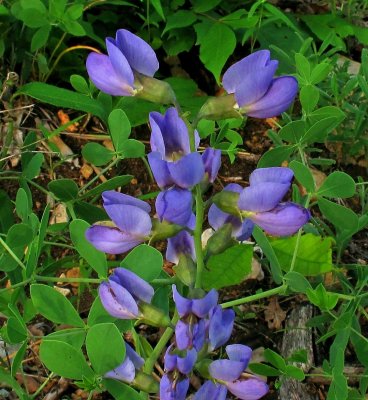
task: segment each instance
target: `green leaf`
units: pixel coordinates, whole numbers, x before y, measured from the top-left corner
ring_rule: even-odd
[[[165,16],[162,8],[161,1],[159,0],[150,0],[151,3],[156,11],[162,19],[163,20],[165,21]]]
[[[154,248],[147,245],[143,244],[134,248],[124,259],[121,263],[120,266],[132,271],[146,281],[149,282],[157,278],[160,274],[162,270],[163,262],[163,258],[160,252]]]
[[[4,369],[4,368],[0,366],[0,381],[13,389],[20,400],[31,400],[32,398],[25,393],[23,391],[21,387],[15,378],[12,377],[9,372]]]
[[[83,77],[79,75],[73,74],[70,78],[70,82],[72,86],[76,91],[81,93],[87,95],[90,93],[89,87],[87,82]]]
[[[297,367],[298,366],[291,365],[287,365],[286,368],[285,375],[289,377],[297,380],[302,381],[305,379],[305,375],[302,369]]]
[[[164,34],[172,29],[181,28],[185,27],[190,26],[197,20],[197,16],[192,12],[188,10],[180,10],[172,14],[167,17],[167,22],[165,28],[162,33],[163,36]]]
[[[110,133],[114,147],[117,152],[124,152],[124,145],[128,139],[131,131],[131,127],[130,122],[127,116],[123,110],[119,109],[114,109],[110,114],[108,118],[108,124]]]
[[[23,86],[17,91],[16,95],[24,94],[41,101],[58,107],[69,108],[90,113],[100,118],[104,121],[106,121],[107,117],[106,113],[102,105],[97,101],[79,93],[44,83],[38,82],[32,82]]]
[[[302,79],[302,83],[306,84],[310,83],[310,77],[311,69],[310,64],[308,60],[303,54],[297,53],[295,55],[295,60],[297,72],[300,76]]]
[[[48,25],[41,26],[34,34],[32,38],[31,45],[31,52],[35,52],[46,44],[48,40],[51,29],[51,25],[47,24]]]
[[[64,27],[67,32],[75,36],[83,36],[87,33],[86,32],[82,25],[78,22],[74,20],[70,19],[64,19],[63,22]]]
[[[10,228],[14,223],[13,208],[13,204],[8,195],[4,190],[0,189],[0,205],[1,203],[0,212],[0,232],[4,234],[6,234]]]
[[[323,198],[318,198],[318,205],[321,211],[326,218],[340,231],[346,231],[346,233],[352,235],[358,230],[359,224],[359,220],[357,215],[350,209],[343,206],[330,201]]]
[[[325,288],[321,282],[315,289],[309,289],[305,292],[310,302],[318,307],[322,310],[325,311],[333,309],[336,305],[339,299],[338,294],[327,292]]]
[[[31,287],[31,296],[33,304],[38,312],[48,319],[53,322],[66,324],[77,327],[84,327],[85,325],[78,313],[66,297],[51,287],[43,284],[33,284]]]
[[[290,155],[292,154],[296,147],[292,146],[288,146],[284,145],[282,146],[276,147],[267,151],[268,152],[264,153],[258,162],[257,167],[260,168],[276,166],[280,166],[281,165],[283,161],[289,160]]]
[[[20,348],[18,350],[15,356],[12,361],[11,370],[11,374],[14,378],[15,377],[20,367],[23,360],[28,346],[28,342],[26,341],[24,341],[24,342]]]
[[[78,19],[82,16],[83,12],[83,4],[72,4],[66,11],[66,16],[74,20]]]
[[[79,196],[79,199],[83,199],[100,195],[103,192],[109,190],[113,190],[117,188],[118,187],[124,186],[131,182],[134,176],[130,175],[120,175],[106,181],[102,183],[96,187]]]
[[[306,129],[306,125],[305,122],[300,120],[301,121],[293,121],[282,127],[279,132],[279,137],[283,140],[287,141],[291,143],[299,143],[304,134]]]
[[[78,193],[78,186],[73,180],[69,179],[57,179],[59,180],[54,180],[48,183],[48,189],[60,200],[65,202],[73,200],[77,197]]]
[[[142,398],[138,392],[128,385],[116,380],[109,379],[105,379],[104,378],[103,383],[109,393],[114,396],[114,399],[119,400],[142,400]]]
[[[23,221],[27,221],[29,216],[31,212],[31,206],[30,206],[28,197],[27,193],[23,188],[19,188],[17,192],[16,199],[16,204],[15,202],[17,216],[18,215],[22,220]]]
[[[94,373],[87,363],[81,350],[76,348],[65,342],[54,340],[46,340],[44,339],[40,346],[39,352],[41,360],[50,371],[65,378],[80,380],[84,377],[93,379]]]
[[[114,156],[114,152],[99,144],[94,142],[88,142],[82,149],[82,154],[86,161],[97,166],[102,166],[110,162]]]
[[[252,363],[248,365],[248,368],[254,373],[259,375],[268,376],[279,376],[283,374],[277,369],[267,365],[259,363]]]
[[[44,155],[41,153],[36,153],[38,154],[34,154],[26,166],[23,167],[22,175],[27,179],[31,180],[33,179],[40,174],[41,167],[44,161]]]
[[[79,349],[83,346],[85,340],[86,334],[86,333],[85,329],[77,328],[72,328],[68,329],[65,329],[57,331],[54,332],[44,337],[44,340],[52,340],[61,341],[69,344],[74,347],[74,348]]]
[[[293,160],[289,165],[289,166],[293,171],[296,178],[299,182],[300,184],[304,186],[309,193],[313,193],[315,189],[315,184],[313,176],[309,168],[303,164],[295,160]]]
[[[31,28],[38,28],[49,24],[46,14],[42,13],[38,10],[35,8],[25,8],[27,9],[22,9],[18,16],[19,19],[23,21],[25,25]]]
[[[310,126],[312,126],[318,122],[319,121],[328,118],[334,118],[335,122],[329,126],[329,131],[333,130],[333,129],[341,123],[345,118],[345,114],[340,108],[332,106],[324,106],[326,107],[319,108],[314,111],[310,114],[308,115],[308,119],[307,119]]]
[[[284,277],[284,279],[290,289],[295,292],[300,293],[306,293],[307,289],[308,289],[312,288],[309,282],[303,275],[299,273],[294,271],[289,271]]]
[[[311,79],[311,84],[315,85],[319,83],[325,79],[328,75],[332,68],[332,65],[326,62],[322,62],[314,67],[311,74],[310,81]]]
[[[206,40],[203,40],[200,44],[200,59],[208,70],[212,72],[217,82],[219,83],[220,74],[228,58],[234,51],[236,44],[236,37],[234,31],[226,25],[221,23],[214,23],[208,31],[206,36]]]
[[[213,9],[220,3],[221,3],[221,0],[205,0],[207,1],[199,0],[192,0],[193,8],[196,13],[204,13],[209,11]]]
[[[311,144],[315,142],[322,143],[324,142],[329,132],[333,130],[336,125],[336,119],[334,116],[319,120],[312,125],[305,133],[301,141],[302,143],[307,144]]]
[[[318,190],[317,195],[332,198],[346,198],[354,196],[356,190],[355,183],[354,179],[347,174],[343,172],[338,171],[334,171],[326,178],[322,185]]]
[[[300,240],[294,267],[294,271],[298,272],[305,276],[312,276],[317,275],[331,271],[333,267],[332,260],[332,250],[331,250],[333,239],[329,237],[323,238],[309,233],[300,237]],[[297,241],[297,237],[295,234],[294,236],[287,238],[275,240],[271,244],[280,263],[284,271],[289,271]]]
[[[227,249],[220,254],[211,256],[208,261],[206,268],[203,272],[203,278],[204,288],[208,290],[213,288],[217,289],[237,284],[243,281],[246,276],[251,272],[251,264],[253,251],[253,247],[250,245],[238,244]]]
[[[95,371],[99,374],[103,374],[114,369],[122,363],[125,357],[125,343],[120,332],[113,323],[103,323],[92,326],[88,331],[86,339],[86,347],[88,356]]]
[[[307,86],[303,86],[300,92],[300,99],[303,110],[308,114],[310,114],[314,109],[317,105],[320,97],[319,91],[315,86],[309,85],[305,85]]]
[[[264,351],[264,355],[265,361],[266,361],[271,364],[276,368],[279,370],[284,372],[286,368],[286,364],[285,361],[282,356],[275,352],[270,349],[265,349]]]
[[[281,284],[283,275],[281,268],[280,263],[272,246],[264,232],[257,226],[255,226],[252,234],[258,245],[259,245],[266,256],[270,264],[272,276],[276,284]]]
[[[143,157],[145,154],[145,147],[143,143],[137,140],[133,139],[128,139],[124,144],[123,157],[126,158],[136,158]]]
[[[8,338],[8,339],[11,344],[20,343],[24,341],[27,337],[27,330],[24,324],[21,323],[16,317],[12,316],[11,315],[8,319],[6,326],[6,331]]]
[[[77,251],[98,274],[100,278],[105,278],[107,274],[107,266],[106,257],[104,253],[96,249],[85,237],[85,232],[91,226],[83,220],[79,219],[74,219],[70,224],[69,228],[72,241]]]

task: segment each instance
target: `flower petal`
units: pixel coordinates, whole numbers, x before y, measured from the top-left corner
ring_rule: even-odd
[[[111,280],[107,282],[103,282],[99,287],[99,293],[101,301],[104,307],[109,314],[117,318],[124,319],[134,319],[138,317],[138,306],[136,302],[128,290],[127,290],[115,282]]]
[[[230,382],[226,385],[229,391],[233,394],[238,398],[242,400],[257,400],[264,396],[269,390],[268,385],[260,379],[249,379],[245,380],[239,380],[234,382]]]
[[[216,360],[212,362],[209,366],[209,372],[212,377],[219,380],[224,381],[234,381],[239,378],[239,377],[244,370],[244,363],[240,361],[235,361],[224,359],[220,360]]]
[[[149,213],[151,209],[150,205],[144,201],[143,201],[132,196],[128,195],[112,190],[108,191],[106,191],[102,193],[102,197],[104,202],[104,206],[110,206],[108,205],[118,204],[129,205],[137,207]]]
[[[166,260],[175,264],[178,264],[180,255],[186,255],[190,257],[194,260],[196,259],[195,257],[194,240],[192,236],[187,232],[183,230],[173,237],[169,238],[168,241],[166,253]]]
[[[197,351],[193,348],[186,351],[186,355],[183,357],[177,357],[177,369],[183,374],[189,374],[192,370],[197,359]]]
[[[210,352],[216,349],[226,343],[229,339],[232,333],[235,316],[235,312],[231,309],[227,309],[223,310],[221,306],[217,306],[210,312],[209,329],[209,343],[210,341],[209,350]]]
[[[275,236],[288,236],[297,232],[303,225],[307,223],[310,218],[310,214],[309,210],[297,204],[289,202],[291,203],[282,203],[275,208],[268,212],[257,213],[250,217],[254,223],[258,225],[268,233]]]
[[[172,161],[178,158],[178,156],[188,154],[190,153],[190,146],[188,129],[184,121],[179,116],[178,112],[175,107],[170,107],[166,112],[164,116],[157,112],[151,112],[149,117],[152,133],[150,142],[152,151],[156,151],[160,152],[163,158],[168,161]]]
[[[266,94],[261,99],[254,103],[245,107],[244,112],[249,116],[259,118],[269,118],[277,116],[288,109],[297,94],[298,88],[297,80],[293,77],[289,76],[284,76],[274,79],[274,80]]]
[[[241,210],[258,212],[262,212],[271,210],[276,207],[289,190],[290,184],[275,183],[271,182],[266,182],[268,183],[256,185],[245,188],[240,195],[238,205]]]
[[[121,81],[125,83],[130,90],[133,95],[134,87],[134,75],[132,70],[126,58],[120,50],[115,44],[113,39],[107,38],[106,41],[106,46],[109,58],[114,69],[117,75],[120,77]]]
[[[107,378],[119,380],[125,382],[130,383],[134,380],[135,376],[135,368],[134,364],[130,358],[126,357],[122,364],[119,365],[119,366],[112,370],[104,374],[104,377]]]
[[[202,155],[202,160],[204,165],[205,173],[208,174],[208,181],[212,183],[213,183],[217,176],[221,163],[221,150],[216,149],[212,148],[207,148]]]
[[[174,381],[171,380],[168,374],[164,374],[160,381],[160,400],[185,400],[187,392],[189,388],[189,378],[180,379],[180,378]]]
[[[193,397],[193,400],[226,400],[227,390],[227,388],[223,385],[217,383],[217,384],[211,381],[206,381],[195,394]]]
[[[256,185],[262,183],[270,182],[286,184],[290,184],[292,179],[294,175],[293,171],[289,168],[285,167],[272,167],[268,168],[258,168],[252,172],[249,178],[249,182],[251,186]]]
[[[119,204],[114,204],[110,205],[104,205],[105,210],[111,219],[117,226],[121,231],[128,233],[132,236],[143,239],[150,234],[152,226],[151,218],[147,212],[138,207],[134,206]]]
[[[120,75],[116,72],[111,63],[110,58],[106,55],[95,53],[90,53],[87,58],[86,64],[86,68],[89,76],[91,80],[97,88],[103,92],[113,96],[132,96],[132,88],[129,83],[122,79]]]
[[[206,317],[210,310],[211,309],[217,305],[218,299],[218,293],[215,289],[211,289],[203,298],[197,299],[192,299],[192,313],[197,316],[197,317],[202,318]]]
[[[185,188],[189,188],[193,186],[201,181],[204,175],[204,167],[201,156],[199,153],[194,152],[186,155],[177,161],[167,163],[168,168],[171,176],[174,183],[180,187]]]
[[[248,239],[252,234],[254,227],[254,223],[249,219],[244,219],[241,228],[237,231],[234,232],[236,238],[240,241],[244,241]]]
[[[114,271],[110,278],[110,279],[119,284],[123,287],[128,290],[131,295],[136,299],[138,299],[147,303],[150,303],[154,294],[154,290],[152,286],[133,272],[125,268],[119,267],[114,269]]]
[[[179,350],[183,350],[187,349],[192,346],[192,335],[190,334],[189,325],[185,322],[181,320],[180,320],[176,323],[175,330],[175,336],[177,347]]]
[[[184,189],[176,188],[172,188],[162,192],[157,196],[155,205],[156,207],[156,211],[159,217],[160,221],[165,220],[172,223],[184,226],[187,224],[192,215],[192,195],[190,191]]]
[[[141,368],[144,364],[144,359],[138,355],[134,349],[127,343],[125,343],[126,349],[126,357],[127,357],[132,361],[134,365],[137,370]]]
[[[236,100],[239,106],[242,107],[255,102],[264,96],[272,82],[272,80],[278,66],[278,61],[274,60],[270,60],[270,52],[267,50],[260,50],[244,58],[230,67],[225,73],[223,77],[223,86],[228,93],[235,93]]]
[[[192,300],[184,297],[179,293],[177,289],[175,284],[172,285],[173,299],[174,300],[176,307],[177,311],[180,317],[183,317],[191,313],[192,307]]]
[[[233,344],[235,345],[230,345],[226,346],[226,352],[230,360],[235,361],[239,361],[244,363],[244,369],[247,367],[252,355],[252,349],[249,347],[245,345],[237,344]]]
[[[162,160],[161,156],[159,152],[150,152],[147,156],[152,172],[158,185],[162,189],[174,185],[174,181],[170,174],[166,161]]]
[[[85,235],[87,240],[95,247],[99,250],[109,254],[119,254],[124,253],[129,250],[141,243],[142,243],[142,240],[122,232],[116,228],[109,227],[100,225],[94,225],[87,229]]]
[[[133,34],[129,31],[124,29],[119,29],[116,34],[116,41],[117,45],[124,55],[128,61],[132,69],[144,75],[152,77],[159,67],[159,64],[155,53],[151,46],[138,36]]]

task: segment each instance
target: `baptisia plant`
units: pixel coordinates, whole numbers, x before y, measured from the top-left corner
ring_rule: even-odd
[[[97,88],[106,93],[115,96],[134,96],[160,103],[169,104],[175,102],[175,97],[169,85],[165,82],[153,78],[153,76],[160,66],[155,53],[151,46],[139,37],[124,29],[119,29],[116,34],[116,39],[109,37],[106,40],[107,55],[94,52],[89,54],[86,63],[86,67],[90,78]]]
[[[203,153],[199,152],[199,136],[195,128],[201,118],[221,118],[245,114],[259,118],[276,116],[289,107],[298,91],[294,77],[274,77],[278,63],[271,59],[268,50],[262,50],[247,57],[230,67],[223,76],[223,85],[228,95],[207,101],[190,125],[185,115],[180,115],[179,107],[169,107],[163,114],[156,111],[149,114],[151,152],[146,156],[160,191],[155,202],[156,217],[152,220],[150,204],[125,194],[109,191],[103,193],[103,206],[112,221],[96,224],[86,230],[86,238],[99,250],[113,254],[123,253],[144,242],[151,244],[156,240],[166,240],[166,260],[175,264],[173,276],[167,274],[167,269],[156,279],[149,283],[140,277],[140,265],[131,266],[132,270],[118,267],[99,287],[101,302],[108,313],[116,318],[133,320],[167,328],[142,365],[141,358],[129,350],[123,364],[108,373],[107,377],[130,383],[136,381],[137,369],[151,375],[155,364],[164,353],[164,373],[160,377],[160,400],[185,400],[190,391],[190,378],[195,372],[207,380],[194,395],[195,400],[225,400],[228,392],[242,400],[258,400],[269,390],[267,384],[245,371],[251,356],[251,350],[248,346],[233,344],[226,347],[227,359],[215,360],[218,349],[230,340],[236,313],[225,304],[218,304],[219,295],[216,289],[203,290],[203,270],[210,274],[208,259],[243,241],[250,237],[255,224],[271,235],[284,236],[293,234],[310,219],[309,211],[300,205],[283,201],[290,189],[293,173],[291,169],[278,167],[257,169],[250,175],[248,188],[230,184],[220,193],[204,201],[203,194],[216,179],[221,163],[220,149],[206,148]],[[157,86],[156,98],[152,92],[151,101],[176,103],[166,84],[157,83],[153,76],[158,68],[157,59],[151,47],[141,39],[125,30],[119,30],[115,39],[108,38],[106,42],[108,55],[92,53],[87,59],[87,69],[91,79],[99,89],[115,96],[144,96]],[[173,319],[169,322],[167,306],[164,313],[152,305],[162,302],[162,293],[156,297],[155,292],[159,285],[171,286],[173,301]],[[208,205],[208,222],[216,231],[205,247],[202,243],[202,232]],[[134,334],[135,340],[139,343],[139,336]]]
[[[298,84],[296,79],[291,76],[274,77],[278,64],[278,60],[271,60],[269,50],[260,50],[244,58],[233,65],[224,73],[222,83],[224,88],[228,94],[221,97],[214,98],[204,104],[199,114],[199,118],[214,119],[218,119],[234,117],[239,117],[239,115],[245,115],[257,118],[267,118],[274,117],[287,110],[292,103],[298,91]]]

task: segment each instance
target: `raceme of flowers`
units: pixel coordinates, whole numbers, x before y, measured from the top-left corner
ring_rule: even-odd
[[[103,192],[103,206],[111,220],[95,224],[86,231],[86,239],[99,250],[112,254],[121,254],[148,240],[152,241],[156,237],[167,239],[166,259],[176,265],[184,257],[194,265],[196,261],[193,234],[197,219],[193,211],[193,187],[197,185],[203,190],[216,179],[221,163],[221,150],[208,148],[202,154],[198,152],[199,136],[196,130],[192,131],[175,107],[169,107],[164,114],[155,111],[149,114],[151,133],[148,161],[157,184],[161,190],[155,201],[156,217],[152,218],[150,204],[125,194],[112,191]],[[214,289],[206,293],[202,290],[189,287],[189,297],[184,297],[173,284],[173,297],[179,318],[175,326],[175,341],[167,348],[164,360],[165,373],[160,382],[160,400],[185,400],[189,389],[190,376],[199,364],[207,366],[206,377],[210,377],[194,395],[194,400],[225,399],[228,391],[242,400],[257,400],[267,393],[268,387],[262,380],[244,372],[251,357],[251,348],[239,344],[226,346],[227,359],[211,361],[212,353],[229,341],[233,327],[235,312],[218,306],[218,293]],[[293,175],[291,168],[259,168],[249,176],[249,186],[245,188],[235,184],[227,185],[219,195],[222,200],[211,205],[208,214],[208,222],[215,231],[227,225],[237,241],[249,239],[255,224],[274,236],[288,236],[299,230],[310,218],[309,211],[296,203],[282,202],[290,188]],[[278,64],[277,60],[271,60],[269,50],[262,50],[249,55],[230,67],[223,76],[223,85],[227,95],[206,101],[197,118],[217,119],[242,114],[259,118],[273,117],[287,110],[295,98],[298,88],[295,78],[288,76],[274,77]],[[160,104],[176,104],[175,96],[168,83],[152,78],[160,66],[152,48],[142,39],[126,30],[119,29],[115,38],[106,38],[107,55],[91,52],[86,64],[89,77],[99,90],[114,96],[138,96]],[[153,287],[133,272],[124,268],[115,268],[108,280],[100,285],[99,293],[102,304],[109,314],[118,319],[139,319],[156,326],[171,326],[170,318],[151,304],[154,293]],[[144,360],[127,344],[126,358],[120,366],[107,373],[105,377],[132,383],[142,367]]]

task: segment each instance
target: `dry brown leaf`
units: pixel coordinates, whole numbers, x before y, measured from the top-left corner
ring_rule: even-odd
[[[58,223],[63,223],[68,222],[68,217],[66,208],[64,204],[60,203],[52,210],[52,214],[50,218],[50,225]]]
[[[94,172],[92,167],[89,164],[85,163],[84,163],[80,169],[80,172],[84,179],[89,179],[90,177],[93,173]]]
[[[263,279],[264,277],[264,273],[261,267],[261,265],[259,261],[255,258],[253,258],[252,261],[251,267],[251,271],[248,276],[247,274],[246,280],[257,280],[259,281]]]
[[[266,124],[268,124],[269,125],[271,129],[276,130],[278,127],[278,123],[277,125],[278,118],[274,117],[275,118],[268,118],[265,120]]]
[[[280,306],[276,297],[272,297],[269,302],[269,303],[264,312],[266,321],[269,329],[279,330],[282,326],[282,322],[284,321],[286,317],[286,313]]]
[[[115,150],[112,142],[110,139],[105,140],[103,141],[103,145],[108,149],[112,151],[114,151]]]
[[[63,110],[59,110],[57,113],[57,115],[62,126],[63,125],[69,123],[70,121],[69,115],[64,112]],[[78,129],[79,123],[77,122],[70,125],[66,128],[66,131],[69,132],[73,133],[78,131]]]
[[[69,296],[71,292],[71,290],[67,288],[64,288],[54,285],[54,289],[60,293],[65,297]]]

